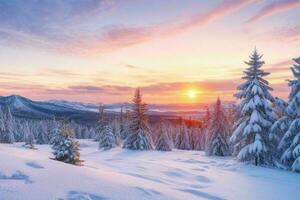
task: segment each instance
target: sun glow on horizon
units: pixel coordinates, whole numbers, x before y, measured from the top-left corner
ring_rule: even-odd
[[[186,96],[190,99],[196,99],[199,95],[201,92],[197,90],[193,89],[190,89],[186,92]]]

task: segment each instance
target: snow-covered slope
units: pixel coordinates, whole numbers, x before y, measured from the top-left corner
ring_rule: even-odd
[[[37,101],[33,101],[24,97],[16,95],[11,95],[13,96],[1,97],[0,98],[0,105],[5,107],[9,107],[11,111],[14,115],[18,117],[33,118],[37,118],[41,119],[57,117],[57,118],[62,117],[68,117],[69,119],[80,118],[87,118],[85,119],[95,118],[96,120],[97,114],[93,112],[85,111],[74,108],[68,107],[63,105],[59,105],[49,102]]]
[[[79,110],[87,111],[98,112],[100,104],[92,103],[73,102],[64,100],[49,100],[48,102],[53,104],[55,105],[62,106],[68,108]]]
[[[201,199],[210,200],[230,199],[235,200],[259,199],[268,200],[295,200],[299,199],[300,175],[291,172],[245,165],[238,163],[230,158],[224,158],[206,157],[202,152],[192,151],[182,151],[176,150],[172,152],[143,151],[131,151],[118,148],[104,152],[97,149],[98,144],[87,140],[81,140],[81,152],[84,166],[74,166],[49,159],[52,155],[48,145],[37,146],[38,150],[25,149],[19,144],[9,145],[0,143],[0,200],[49,200],[57,199],[80,200],[100,200],[104,199],[121,200],[171,200],[182,199],[197,200]]]

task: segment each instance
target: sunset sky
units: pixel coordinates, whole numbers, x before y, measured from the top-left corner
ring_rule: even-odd
[[[300,57],[300,0],[215,0],[211,1],[197,0],[47,0],[40,1],[27,0],[0,0],[0,95],[18,94],[37,100],[60,99],[89,102],[100,102],[109,103],[130,101],[135,87],[140,87],[146,101],[154,104],[209,102],[219,97],[230,101],[237,85],[241,80],[242,72],[245,67],[244,62],[256,46],[259,52],[264,54],[265,69],[273,74],[267,77],[274,89],[273,94],[285,98],[289,91],[286,80],[292,77],[289,68],[292,64],[292,58]]]

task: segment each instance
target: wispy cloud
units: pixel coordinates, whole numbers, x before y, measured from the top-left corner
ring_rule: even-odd
[[[270,42],[278,41],[278,40],[293,44],[293,45],[298,46],[300,45],[300,25],[284,25],[281,27],[275,28],[271,30],[266,32],[262,35],[258,35],[257,37],[260,37],[267,40],[273,40]]]
[[[228,1],[225,1],[208,11],[208,12],[191,15],[187,17],[182,18],[182,17],[158,24],[150,26],[138,27],[132,27],[124,25],[119,25],[109,26],[102,29],[102,34],[98,37],[87,40],[83,38],[70,43],[64,49],[64,51],[90,55],[91,54],[100,53],[104,51],[110,51],[116,49],[130,46],[145,42],[157,38],[166,37],[183,32],[196,27],[200,27],[217,20],[221,19],[225,16],[251,3],[256,2],[255,0],[232,0]]]
[[[292,59],[288,60],[286,60],[271,64],[270,64],[265,67],[265,71],[266,70],[272,73],[281,73],[288,72],[293,63]]]
[[[12,1],[0,1],[0,42],[14,46],[25,46],[30,47],[30,46],[52,50],[56,50],[62,46],[67,42],[73,40],[79,33],[74,32],[78,26],[82,26],[88,23],[92,18],[99,17],[105,11],[111,9],[117,0],[87,0],[83,1],[69,0],[63,1],[59,0],[43,1],[27,0],[29,1],[16,0]]]
[[[170,36],[193,28],[202,26],[217,20],[221,19],[225,16],[255,1],[256,0],[233,0],[225,1],[221,3],[207,12],[199,13],[185,17],[179,17],[172,20],[153,25],[144,26],[116,25],[109,25],[103,26],[99,25],[99,15],[112,7],[119,0],[96,0],[76,1],[72,0],[64,1],[54,0],[47,3],[43,1],[38,2],[31,0],[25,2],[17,0],[12,2],[0,2],[0,34],[2,42],[11,43],[14,45],[20,45],[31,46],[70,53],[87,54],[95,54],[125,47],[131,46],[157,38]]]
[[[67,77],[77,77],[82,75],[79,73],[73,72],[75,71],[60,69],[43,69],[42,71],[37,73],[36,75],[39,76],[49,76],[53,77],[53,76],[55,77],[57,76],[62,77],[60,76]]]
[[[284,12],[289,10],[300,6],[300,0],[275,0],[277,1],[272,1],[272,2],[265,5],[260,11],[247,21],[249,23],[254,22],[266,17],[279,13]]]

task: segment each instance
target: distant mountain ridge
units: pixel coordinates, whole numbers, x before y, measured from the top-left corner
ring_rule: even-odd
[[[13,115],[18,118],[35,119],[52,119],[54,118],[59,119],[66,118],[70,120],[78,121],[86,123],[93,123],[97,121],[98,117],[98,111],[100,104],[74,102],[62,100],[36,101],[34,101],[25,97],[17,95],[13,95],[9,96],[0,96],[0,106],[4,107],[8,107]],[[113,116],[119,113],[122,107],[125,110],[129,110],[131,105],[128,103],[120,103],[116,104],[110,104],[104,105],[105,109],[109,116]],[[173,114],[161,112],[151,111],[148,113],[152,116],[149,117],[153,119],[155,118],[157,119],[162,116],[173,116]]]
[[[8,107],[11,111],[14,116],[22,118],[39,119],[44,119],[63,118],[65,117],[71,119],[76,120],[86,119],[95,120],[97,117],[97,113],[88,111],[81,110],[66,106],[60,105],[45,101],[34,101],[24,97],[17,95],[10,95],[12,96],[0,97],[0,105],[4,107]]]
[[[65,118],[72,120],[85,121],[90,122],[88,121],[95,122],[98,118],[98,110],[101,103],[88,103],[76,102],[61,100],[35,101],[25,97],[17,95],[13,95],[9,96],[0,96],[0,106],[9,107],[11,111],[14,116],[22,118],[41,119],[53,119],[54,117],[58,119]],[[190,109],[184,110],[185,107],[178,105],[178,108],[184,108],[180,110],[176,110],[176,105],[159,105],[151,104],[148,105],[150,117],[154,118],[165,117],[169,117],[184,116],[182,117],[196,116],[198,117],[202,115],[204,110],[204,107],[194,110]],[[112,116],[118,114],[122,109],[125,111],[131,108],[131,103],[116,103],[114,104],[105,104],[104,106],[107,113]]]

